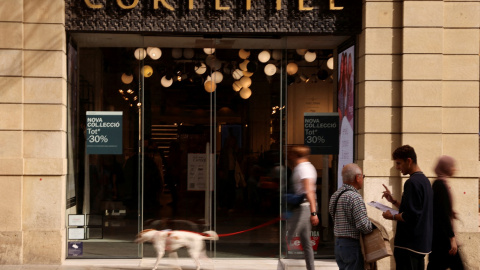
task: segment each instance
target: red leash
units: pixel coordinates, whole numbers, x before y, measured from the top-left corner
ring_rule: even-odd
[[[262,224],[249,229],[237,232],[225,234],[220,234],[217,236],[222,237],[230,236],[246,232],[261,228],[272,224],[277,222],[282,219],[279,217],[275,219]]]

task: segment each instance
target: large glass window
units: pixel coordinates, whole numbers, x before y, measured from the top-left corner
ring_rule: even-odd
[[[296,246],[285,243],[285,221],[280,221],[285,208],[281,195],[288,190],[288,172],[285,161],[285,145],[303,143],[303,118],[305,112],[333,112],[335,98],[333,71],[326,65],[334,51],[317,46],[303,51],[311,42],[298,43],[300,39],[256,39],[252,38],[222,39],[184,38],[178,37],[96,36],[76,34],[72,37],[78,42],[78,87],[71,87],[72,126],[72,171],[68,173],[74,176],[75,203],[67,211],[72,219],[85,217],[85,225],[69,225],[69,229],[85,229],[84,238],[68,240],[69,249],[76,243],[81,244],[83,253],[79,255],[69,251],[69,257],[105,258],[110,257],[155,257],[152,245],[139,246],[132,241],[141,229],[176,229],[200,232],[213,229],[221,236],[219,241],[208,243],[209,256],[222,257],[297,257],[301,250]],[[332,156],[315,155],[311,157],[319,176],[317,193],[319,204],[327,202],[323,198],[332,193],[335,166]],[[324,221],[313,234],[317,256],[333,254],[333,245],[326,212],[322,212]],[[112,135],[89,129],[87,121],[108,122],[112,115],[122,118],[120,127]],[[121,152],[112,153],[108,145],[115,136],[121,136]],[[96,145],[93,152],[89,146]]]

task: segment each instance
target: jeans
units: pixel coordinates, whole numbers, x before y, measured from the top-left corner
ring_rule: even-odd
[[[311,229],[312,227],[310,219],[310,204],[303,204],[298,207],[294,209],[292,213],[292,217],[288,221],[288,242],[290,243],[291,239],[295,234],[299,234],[301,243],[304,253],[306,265],[307,270],[315,270],[314,259],[314,254],[312,245],[311,240]]]
[[[335,258],[340,270],[364,270],[364,261],[359,240],[350,238],[336,238],[335,247]]]

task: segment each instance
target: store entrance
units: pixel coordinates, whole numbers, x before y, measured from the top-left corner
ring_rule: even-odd
[[[286,208],[281,196],[289,189],[284,149],[286,144],[303,143],[302,122],[304,112],[332,112],[334,108],[333,71],[327,67],[327,60],[332,57],[332,51],[317,44],[310,38],[243,39],[239,38],[212,39],[179,37],[142,37],[133,35],[128,38],[86,38],[80,34],[74,34],[78,41],[79,79],[77,96],[72,95],[71,100],[76,103],[76,123],[72,124],[76,132],[74,155],[77,166],[77,198],[83,207],[71,208],[67,212],[98,218],[100,222],[85,228],[98,233],[96,238],[86,234],[82,241],[84,258],[139,257],[156,257],[151,244],[138,245],[132,242],[136,234],[143,229],[202,231],[215,230],[220,236],[220,240],[207,243],[208,257],[278,258],[290,254],[300,254],[301,249],[285,245],[285,221],[280,220]],[[86,153],[83,125],[87,112],[122,112],[122,153]],[[328,221],[315,231],[317,255],[332,255],[332,250]],[[335,183],[334,175],[321,172],[334,171],[331,157],[317,156],[312,158],[320,177],[328,175],[327,183]],[[321,182],[319,178],[317,196],[320,204]],[[298,49],[300,45],[312,46],[310,50]],[[184,250],[179,256],[188,256]]]

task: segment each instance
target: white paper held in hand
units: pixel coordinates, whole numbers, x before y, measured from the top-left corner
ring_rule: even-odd
[[[382,211],[382,212],[386,212],[388,209],[392,215],[398,214],[400,212],[397,210],[382,204],[378,202],[372,201],[368,203],[367,204]]]

